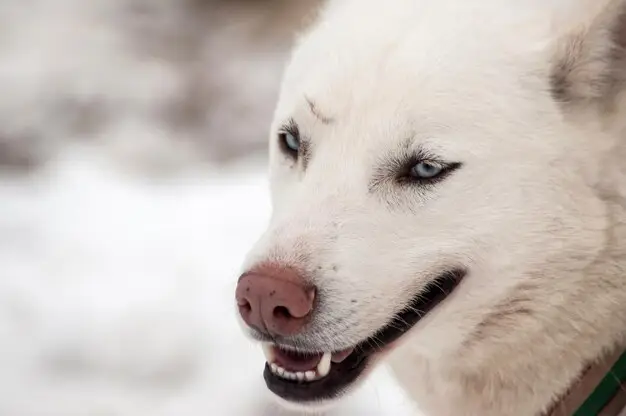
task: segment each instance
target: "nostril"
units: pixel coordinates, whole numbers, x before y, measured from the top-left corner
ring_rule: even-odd
[[[251,304],[245,299],[238,302],[238,306],[241,313],[244,314],[250,313],[252,309]]]
[[[278,306],[274,308],[273,312],[273,316],[278,319],[288,320],[294,318],[287,308],[283,306]]]

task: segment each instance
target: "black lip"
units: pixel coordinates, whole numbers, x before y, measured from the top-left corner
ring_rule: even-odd
[[[284,379],[273,374],[267,362],[264,371],[264,378],[268,389],[278,396],[288,401],[303,403],[327,400],[340,396],[344,390],[357,380],[367,367],[370,357],[374,354],[380,352],[388,345],[398,339],[410,329],[450,294],[458,285],[466,274],[466,270],[454,269],[441,275],[427,286],[423,292],[415,296],[406,308],[396,314],[388,324],[380,329],[372,336],[356,345],[353,352],[342,363],[332,363],[329,375],[319,380],[305,383],[298,381]]]
[[[340,364],[332,363],[329,375],[319,380],[307,383],[284,379],[277,376],[272,373],[267,362],[263,374],[267,386],[273,393],[288,401],[304,403],[314,401],[330,399],[339,395],[344,388],[356,381],[366,368],[369,356],[354,353],[349,356]]]

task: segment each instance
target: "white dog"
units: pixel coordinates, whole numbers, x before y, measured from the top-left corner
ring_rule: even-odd
[[[249,255],[237,287],[237,305],[248,332],[263,344],[268,360],[264,375],[268,388],[286,402],[305,409],[331,402],[350,390],[383,357],[391,364],[399,380],[425,413],[433,416],[574,414],[619,414],[624,401],[626,322],[626,0],[581,0],[559,5],[537,0],[340,0],[328,2],[318,20],[299,41],[286,73],[270,136],[273,215],[267,231]]]

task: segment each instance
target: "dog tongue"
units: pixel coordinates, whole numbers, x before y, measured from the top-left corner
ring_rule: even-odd
[[[292,351],[274,347],[274,353],[276,364],[277,364],[286,370],[293,372],[301,372],[315,370],[322,359],[323,355],[322,353],[305,353]],[[337,363],[341,363],[353,352],[354,348],[350,348],[332,354],[332,362]]]
[[[314,354],[304,353],[279,349],[281,348],[275,348],[275,359],[277,364],[286,370],[293,372],[303,372],[313,370],[315,370],[322,358],[323,354]]]
[[[343,361],[353,352],[354,348],[351,348],[338,352],[332,354],[332,359],[330,360],[334,363],[340,363]]]

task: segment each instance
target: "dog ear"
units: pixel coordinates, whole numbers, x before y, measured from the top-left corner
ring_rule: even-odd
[[[626,0],[603,1],[606,5],[597,13],[592,13],[592,17],[584,19],[587,21],[570,30],[559,39],[552,64],[550,77],[552,94],[556,100],[566,105],[586,104],[594,102],[602,104],[610,102],[620,93],[626,89]]]

